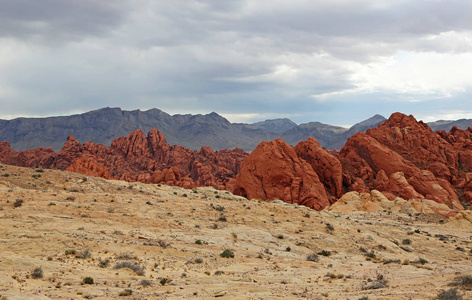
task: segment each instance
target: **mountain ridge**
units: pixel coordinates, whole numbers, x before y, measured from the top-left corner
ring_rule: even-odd
[[[282,138],[292,145],[312,137],[316,138],[323,147],[332,149],[341,147],[351,135],[358,132],[350,130],[368,120],[360,122],[349,129],[341,127],[315,122],[304,123],[299,125],[288,119],[272,119],[250,124],[242,123],[232,123],[220,115],[214,112],[204,115],[181,114],[171,115],[157,108],[142,111],[138,109],[129,111],[118,108],[107,107],[83,113],[66,116],[56,116],[40,118],[27,118],[23,117],[10,120],[0,120],[0,141],[9,141],[13,150],[21,151],[41,147],[50,147],[56,151],[60,150],[68,136],[72,135],[82,143],[90,141],[107,146],[111,145],[112,140],[135,130],[140,129],[146,132],[155,127],[165,135],[169,143],[173,145],[180,145],[193,150],[198,150],[205,145],[217,150],[238,148],[251,152],[261,141]],[[374,127],[386,119],[380,115],[376,122],[369,123],[369,127]]]

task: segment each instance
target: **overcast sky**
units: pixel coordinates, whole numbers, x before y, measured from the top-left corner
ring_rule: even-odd
[[[396,110],[426,120],[472,118],[472,0],[460,0],[204,0],[0,0],[0,118],[6,119],[22,116],[46,116],[79,113],[104,107],[120,107],[127,110],[158,108],[171,114],[216,112],[234,122],[252,122],[266,119],[287,117],[298,123],[316,121],[336,125],[350,125],[377,114],[387,117]]]

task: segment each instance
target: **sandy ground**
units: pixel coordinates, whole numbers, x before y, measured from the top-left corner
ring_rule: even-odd
[[[2,165],[0,169],[0,299],[258,299],[434,299],[440,292],[452,288],[449,284],[459,276],[472,276],[472,228],[446,227],[448,220],[435,215],[409,215],[386,212],[372,214],[356,213],[345,215],[314,211],[305,207],[249,200],[209,188],[191,190],[174,187],[112,181],[61,171],[24,168]],[[458,285],[458,289],[465,299],[472,299],[471,285]],[[234,257],[221,257],[225,249],[232,250]]]

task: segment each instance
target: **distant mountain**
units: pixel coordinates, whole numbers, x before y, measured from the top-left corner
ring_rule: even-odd
[[[333,148],[332,145],[339,143],[343,136],[343,133],[347,131],[347,129],[342,127],[329,125],[318,122],[311,122],[309,123],[301,124],[289,130],[282,133],[280,137],[289,144],[294,145],[298,144],[300,141],[309,139],[307,137],[314,137],[319,141],[320,145],[329,148]]]
[[[355,125],[351,129],[314,122],[297,125],[289,119],[280,119],[268,120],[252,124],[232,123],[215,112],[205,115],[170,115],[158,109],[125,111],[118,108],[105,108],[77,115],[40,118],[19,118],[11,120],[0,120],[0,141],[9,141],[13,150],[25,150],[40,147],[50,147],[57,152],[62,148],[68,136],[72,135],[81,143],[91,141],[109,146],[112,140],[138,129],[148,132],[154,127],[158,128],[165,136],[169,144],[180,145],[197,151],[203,146],[210,146],[215,150],[241,148],[247,151],[252,151],[261,141],[282,138],[288,143],[294,145],[310,136],[315,138],[319,141],[320,145],[331,149],[342,146],[348,138],[357,132],[375,127],[385,119],[378,115]]]
[[[472,119],[461,119],[456,121],[448,120],[441,120],[434,122],[432,122],[428,123],[428,124],[433,131],[442,130],[446,130],[444,131],[449,132],[452,127],[455,126],[459,128],[460,129],[467,129],[468,127],[472,127]]]
[[[253,123],[252,126],[258,129],[277,132],[283,132],[291,129],[297,126],[298,125],[289,119],[285,118],[282,119],[278,119],[266,120],[261,122]]]

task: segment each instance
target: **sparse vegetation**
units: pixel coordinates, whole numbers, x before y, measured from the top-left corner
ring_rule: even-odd
[[[319,260],[319,258],[317,254],[313,253],[311,255],[310,253],[307,257],[307,261],[318,262]]]
[[[84,279],[83,277],[82,283],[85,284],[94,284],[94,279],[91,277],[85,277]]]
[[[31,277],[35,279],[43,278],[44,274],[43,275],[43,271],[41,267],[38,267],[34,269],[31,274]]]
[[[454,280],[448,285],[453,286],[457,286],[461,288],[472,289],[472,275],[461,275],[463,276],[458,276],[454,278]]]
[[[330,256],[331,254],[331,252],[326,250],[323,250],[317,253],[319,255],[326,256]]]
[[[149,280],[144,279],[140,281],[139,285],[140,285],[145,287],[152,286],[152,282]]]
[[[326,223],[326,228],[328,232],[331,232],[335,230],[333,226],[329,223]]]
[[[102,268],[105,268],[109,266],[110,262],[110,260],[108,259],[104,259],[106,260],[102,260],[99,262],[99,266]]]
[[[458,288],[451,288],[451,289],[443,291],[438,294],[436,298],[438,300],[462,300],[464,299],[462,295],[457,289]]]
[[[114,268],[114,269],[118,269],[127,268],[133,271],[138,275],[144,275],[144,268],[135,263],[127,261],[123,261],[125,262],[120,262],[115,265]]]
[[[226,258],[234,258],[235,254],[234,256],[234,252],[228,249],[225,250],[221,253],[220,254],[221,257]]]
[[[169,278],[163,278],[159,281],[161,285],[165,285],[171,282],[172,280]]]
[[[16,199],[14,203],[13,202],[13,207],[20,207],[22,206],[24,201],[21,199]]]
[[[362,287],[363,290],[378,289],[387,287],[388,282],[384,277],[384,275],[380,274],[378,274],[376,279],[375,281],[371,281],[370,284],[367,284]]]

